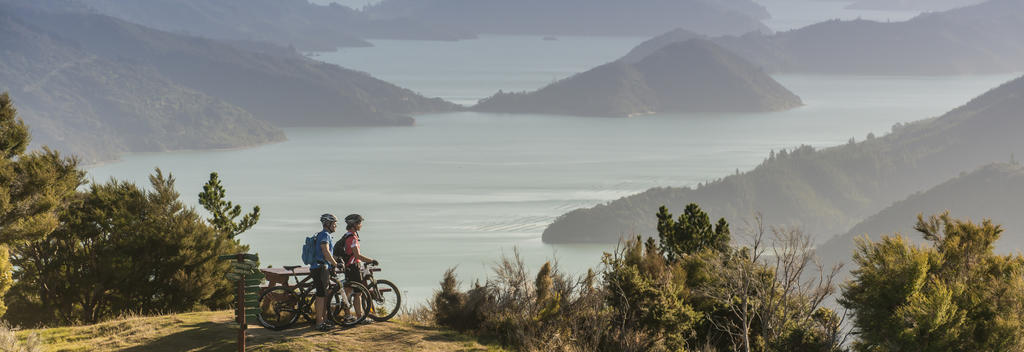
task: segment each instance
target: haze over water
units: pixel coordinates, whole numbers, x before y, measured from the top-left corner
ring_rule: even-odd
[[[368,218],[363,233],[363,251],[381,261],[384,269],[380,276],[395,281],[414,305],[426,302],[445,269],[455,266],[464,283],[487,276],[494,261],[518,248],[532,271],[556,254],[563,269],[577,274],[599,264],[601,252],[613,250],[614,245],[544,245],[540,239],[542,230],[557,216],[576,208],[591,206],[658,186],[691,186],[754,167],[772,151],[806,144],[823,147],[845,143],[851,136],[861,141],[867,133],[884,134],[893,124],[940,115],[1016,75],[953,77],[872,77],[787,75],[774,77],[804,100],[805,107],[786,112],[739,115],[659,115],[628,119],[600,119],[575,117],[457,113],[418,116],[416,127],[286,129],[288,142],[238,150],[130,154],[120,161],[92,167],[88,174],[100,182],[112,177],[143,183],[156,166],[175,175],[183,200],[192,205],[211,171],[219,172],[231,200],[246,207],[259,204],[264,211],[258,225],[240,238],[261,255],[262,265],[297,265],[303,238],[319,230],[318,215],[328,211],[340,216],[356,212]],[[319,54],[315,58],[359,70],[425,94],[469,105],[498,91],[532,90],[619,57],[646,38],[562,37],[550,42],[537,37],[485,36],[478,40],[454,42],[374,41],[375,48],[352,48]]]
[[[113,177],[144,183],[155,166],[176,175],[183,199],[192,205],[210,171],[219,172],[232,200],[245,206],[260,205],[264,212],[258,227],[241,236],[268,266],[298,264],[302,238],[317,230],[319,213],[360,213],[368,218],[364,232],[364,251],[385,263],[382,277],[394,279],[416,304],[429,297],[445,269],[456,265],[462,279],[482,278],[501,254],[510,254],[517,246],[533,270],[556,253],[564,269],[578,273],[598,264],[601,252],[614,248],[606,245],[545,245],[540,242],[541,231],[557,216],[579,207],[588,207],[653,187],[692,185],[755,167],[771,150],[809,144],[819,147],[844,143],[853,135],[860,141],[868,132],[883,133],[894,123],[939,115],[1013,76],[924,78],[909,77],[780,76],[776,78],[800,96],[808,106],[781,113],[714,116],[653,116],[629,119],[601,119],[570,117],[457,113],[420,116],[416,127],[287,129],[288,142],[241,150],[183,152],[127,155],[122,161],[90,168],[90,176],[100,181]],[[432,46],[419,42],[377,42],[377,48],[350,49],[318,57],[367,72],[426,93],[464,101],[479,99],[499,88],[530,89],[619,56],[636,40],[617,38],[561,38],[554,47],[536,37],[485,37],[479,40]],[[477,51],[475,56],[444,67],[433,61],[481,47],[503,47],[509,51]],[[391,61],[400,51],[412,53],[404,66]],[[364,59],[362,68],[345,59]],[[520,53],[513,61],[507,53]]]

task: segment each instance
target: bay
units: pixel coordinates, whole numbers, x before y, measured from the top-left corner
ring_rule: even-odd
[[[286,130],[289,141],[247,149],[129,154],[119,161],[88,168],[89,176],[100,182],[112,177],[143,183],[156,166],[175,176],[184,201],[192,206],[210,172],[219,172],[230,199],[247,207],[259,204],[264,212],[258,225],[240,238],[261,256],[261,265],[281,266],[299,264],[302,239],[319,230],[318,216],[326,211],[341,216],[357,212],[368,218],[362,234],[365,253],[383,262],[380,277],[395,281],[413,304],[426,303],[446,269],[453,267],[464,282],[485,278],[499,258],[518,250],[533,272],[545,261],[557,258],[563,270],[578,275],[599,264],[602,252],[614,250],[615,245],[550,245],[540,242],[541,232],[555,217],[578,207],[588,207],[654,187],[693,185],[754,167],[772,151],[806,144],[823,147],[845,143],[851,136],[861,141],[867,133],[883,134],[894,124],[938,115],[1007,80],[1015,75],[936,77],[869,77],[786,75],[775,77],[805,100],[805,107],[785,112],[738,115],[657,115],[626,119],[490,114],[464,112],[418,116],[414,127],[304,128]],[[621,55],[642,38],[563,38],[548,42],[536,37],[485,36],[478,40],[427,44],[413,41],[378,41],[377,46],[319,54],[315,58],[359,69],[430,95],[471,103],[498,90],[532,89]]]

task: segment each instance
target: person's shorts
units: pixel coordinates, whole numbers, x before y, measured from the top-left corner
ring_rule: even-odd
[[[362,264],[358,263],[359,264],[350,265],[346,266],[345,273],[345,280],[347,281],[358,282],[362,283],[363,281],[360,268]]]
[[[328,269],[326,265],[319,266],[310,270],[310,274],[313,280],[313,286],[315,289],[315,297],[325,297],[327,293],[327,287],[329,280],[329,274]]]

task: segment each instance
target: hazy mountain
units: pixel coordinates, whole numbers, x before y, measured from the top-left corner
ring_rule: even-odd
[[[1024,42],[1018,36],[1010,35],[1024,33],[1024,0],[992,0],[979,5],[937,13],[924,14],[905,22],[883,23],[863,20],[845,21],[833,20],[773,35],[755,34],[714,38],[715,42],[770,72],[845,74],[918,74],[933,75],[1017,72],[1024,70]],[[664,45],[693,38],[688,32],[674,32],[665,34],[640,45],[627,59],[634,61]]]
[[[612,62],[554,83],[539,90],[527,93],[499,93],[480,102],[473,109],[483,111],[517,113],[537,113],[567,115],[623,117],[639,114],[662,112],[753,112],[783,110],[802,105],[800,99],[762,71],[739,57],[706,40],[695,39],[670,45],[636,63]]]
[[[852,9],[882,10],[889,11],[943,11],[960,7],[974,5],[984,2],[986,0],[859,0],[846,7]]]
[[[620,60],[629,63],[635,63],[640,61],[665,47],[678,43],[686,42],[698,38],[706,38],[698,34],[681,28],[677,28],[643,42],[635,47]]]
[[[428,24],[455,25],[468,29],[476,33],[499,34],[548,35],[653,35],[678,27],[709,35],[741,34],[753,31],[770,31],[758,20],[769,17],[767,11],[761,6],[749,0],[679,0],[675,1],[653,0],[622,1],[618,0],[521,0],[517,1],[497,0],[385,0],[363,10],[375,19],[411,19]]]
[[[72,12],[52,12],[20,10],[18,17],[76,45],[91,54],[106,59],[133,63],[151,68],[173,82],[191,88],[241,107],[258,118],[282,126],[406,125],[413,124],[413,119],[405,114],[453,110],[456,106],[438,99],[427,99],[413,92],[376,79],[367,74],[312,60],[288,50],[270,50],[266,44],[240,43],[232,45],[212,40],[159,31],[107,16]]]
[[[8,8],[0,3],[0,91],[9,91],[19,112],[31,129],[34,145],[48,145],[69,154],[79,155],[86,162],[115,158],[121,153],[129,151],[159,151],[188,149],[238,147],[283,140],[283,132],[267,123],[256,119],[249,113],[237,106],[177,84],[152,69],[119,60],[107,60],[82,50],[75,44],[39,30],[34,24],[6,14]]]
[[[426,25],[405,19],[385,20],[372,20],[361,12],[338,4],[320,5],[302,0],[77,0],[89,5],[101,13],[166,31],[220,39],[269,41],[282,46],[292,46],[304,51],[330,51],[342,46],[370,46],[363,38],[382,38],[452,40],[471,38],[473,35],[446,25]]]
[[[731,176],[693,188],[657,188],[587,209],[578,209],[556,219],[543,233],[544,242],[615,242],[620,236],[635,233],[654,234],[655,215],[659,206],[665,205],[677,212],[690,202],[698,203],[716,217],[722,216],[737,226],[757,212],[762,212],[769,223],[799,225],[813,235],[822,236],[845,232],[863,219],[911,193],[926,190],[961,173],[989,163],[1007,160],[1011,154],[1024,155],[1024,139],[1019,137],[1024,128],[1024,78],[1019,78],[990,91],[940,117],[897,126],[886,136],[817,151],[807,147],[772,154],[765,162],[749,172]]]
[[[918,243],[926,242],[914,228],[918,213],[927,216],[947,211],[955,218],[972,220],[979,223],[985,219],[991,219],[994,223],[1003,225],[1004,233],[997,243],[997,250],[1004,253],[1021,251],[1024,247],[1024,218],[1020,215],[1024,212],[1024,167],[1016,163],[1010,164],[1003,163],[987,165],[968,174],[961,175],[924,192],[915,194],[891,205],[854,226],[846,233],[831,239],[817,248],[817,255],[829,262],[848,261],[855,248],[854,239],[866,235],[876,242],[883,235],[898,233]]]

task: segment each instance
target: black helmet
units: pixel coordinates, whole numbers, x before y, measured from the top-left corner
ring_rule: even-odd
[[[346,224],[350,226],[358,224],[364,221],[364,219],[361,215],[357,214],[353,214],[346,216],[345,219]]]

